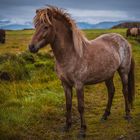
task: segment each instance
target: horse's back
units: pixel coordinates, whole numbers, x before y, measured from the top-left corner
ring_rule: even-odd
[[[113,49],[119,52],[119,49],[123,47],[123,48],[127,48],[130,52],[131,50],[131,46],[127,40],[121,35],[116,33],[107,33],[109,34],[105,34],[101,35],[95,39],[91,41],[92,46],[95,47],[96,47],[97,43],[99,45],[97,46],[104,47],[107,49],[115,48]]]
[[[131,46],[127,40],[121,35],[116,33],[107,33],[109,34],[104,34],[91,41],[92,47],[94,52],[94,50],[99,50],[98,53],[98,54],[102,56],[109,55],[111,56],[108,56],[116,61],[116,63],[120,64],[125,62],[125,64],[128,59],[128,62],[131,57]]]

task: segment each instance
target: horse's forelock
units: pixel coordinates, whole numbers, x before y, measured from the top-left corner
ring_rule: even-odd
[[[36,16],[34,18],[34,24],[37,29],[38,25],[43,24],[47,24],[51,25],[52,24],[49,18],[47,11],[47,9],[43,8],[45,9],[38,9],[36,12]]]

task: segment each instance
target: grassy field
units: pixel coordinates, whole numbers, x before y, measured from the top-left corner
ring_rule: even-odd
[[[7,31],[6,44],[0,44],[0,78],[6,80],[0,80],[0,140],[54,140],[58,139],[63,140],[74,140],[78,139],[77,135],[80,127],[80,123],[79,114],[77,110],[77,100],[74,92],[73,105],[73,109],[72,113],[73,117],[73,123],[72,128],[69,133],[64,133],[62,129],[65,123],[65,99],[63,90],[60,82],[56,75],[54,68],[54,59],[51,54],[51,50],[49,46],[41,50],[36,54],[32,54],[26,51],[32,35],[34,31],[27,30],[23,31]],[[107,92],[104,83],[99,84],[85,87],[85,116],[87,124],[86,140],[140,140],[140,70],[140,43],[134,38],[132,37],[128,39],[132,45],[133,53],[136,63],[136,94],[134,108],[132,111],[132,115],[133,117],[132,121],[128,123],[123,117],[125,113],[124,110],[124,101],[121,86],[121,82],[117,73],[114,80],[115,84],[116,92],[113,103],[112,111],[110,116],[108,120],[104,122],[100,122],[100,119],[104,111],[106,105],[107,99]],[[122,34],[124,37],[126,30],[124,29],[117,29],[113,30],[88,30],[84,31],[89,39],[93,39],[98,36],[104,33],[115,32]]]

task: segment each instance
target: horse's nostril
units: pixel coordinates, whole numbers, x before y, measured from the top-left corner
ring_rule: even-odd
[[[29,49],[31,52],[34,48],[34,45],[29,45]]]
[[[33,45],[29,45],[29,51],[33,53],[35,53],[39,50],[37,49],[35,49],[37,48]]]
[[[33,45],[29,45],[29,49],[30,49],[35,46]]]

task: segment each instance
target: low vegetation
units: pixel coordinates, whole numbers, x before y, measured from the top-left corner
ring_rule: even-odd
[[[73,109],[72,113],[73,119],[73,125],[71,130],[67,133],[63,132],[62,129],[65,123],[65,99],[63,90],[60,82],[56,75],[54,67],[54,58],[51,51],[50,46],[48,46],[40,51],[36,54],[32,54],[28,52],[27,47],[28,44],[34,31],[30,30],[24,31],[7,31],[6,44],[0,44],[0,140],[37,140],[56,140],[54,139],[67,140],[65,139],[73,140],[78,139],[77,135],[80,127],[79,125],[80,123],[79,114],[77,110],[77,101],[75,92],[74,91],[73,104]],[[127,38],[132,45],[133,52],[134,58],[136,62],[136,94],[134,107],[132,111],[132,115],[133,117],[132,121],[128,123],[123,117],[125,112],[124,111],[124,101],[123,96],[121,90],[121,82],[117,73],[114,80],[115,84],[116,92],[113,103],[112,111],[111,115],[108,120],[104,122],[99,122],[105,108],[107,100],[107,93],[106,88],[103,83],[95,85],[90,86],[86,86],[85,91],[85,116],[87,123],[87,133],[86,140],[139,140],[140,138],[140,70],[140,45],[138,38],[131,37]],[[92,39],[104,33],[115,32],[119,33],[125,36],[126,29],[112,29],[108,30],[83,30],[89,39]]]

